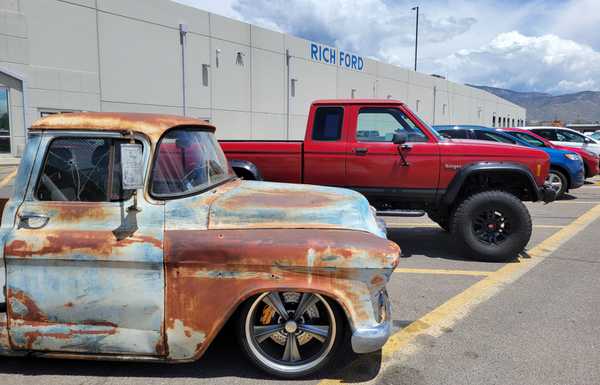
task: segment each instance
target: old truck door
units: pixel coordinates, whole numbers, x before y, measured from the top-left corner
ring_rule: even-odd
[[[9,334],[13,349],[111,354],[160,356],[165,354],[163,329],[164,306],[163,239],[164,206],[147,201],[142,190],[138,191],[138,212],[129,209],[133,204],[132,192],[120,189],[120,145],[126,141],[118,133],[45,132],[41,142],[40,150],[35,161],[23,203],[18,210],[14,226],[7,236],[5,247],[6,260]],[[141,137],[137,140],[143,144],[146,169],[148,164],[150,151],[149,143]]]

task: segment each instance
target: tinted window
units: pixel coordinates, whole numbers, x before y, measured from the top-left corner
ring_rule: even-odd
[[[555,130],[549,129],[534,129],[533,132],[542,137],[551,141],[555,141],[557,140],[556,137]]]
[[[343,119],[343,107],[318,107],[315,113],[312,138],[313,140],[330,141],[335,141],[340,139],[341,135]]]
[[[545,147],[545,146],[544,142],[538,139],[533,136],[526,133],[518,132],[510,132],[510,131],[505,133],[509,134],[522,140],[535,147]]]
[[[575,133],[565,130],[557,130],[556,133],[557,141],[569,142],[578,143],[584,143],[584,136],[579,134]]]
[[[364,142],[391,142],[393,138],[394,133],[403,131],[407,134],[409,142],[426,142],[427,138],[423,132],[400,110],[392,108],[365,108],[360,110],[357,123],[357,140]]]
[[[39,180],[35,196],[42,201],[84,201],[93,202],[127,200],[131,195],[133,191],[122,191],[121,184],[120,144],[126,142],[123,140],[101,139],[63,138],[51,142],[46,157],[42,174]],[[108,170],[113,170],[112,175]]]
[[[451,138],[460,139],[469,139],[469,135],[467,130],[461,129],[450,129],[446,130],[440,130],[439,132],[443,135]]]
[[[481,140],[493,141],[505,143],[510,143],[515,144],[516,142],[515,140],[505,137],[505,136],[494,133],[482,131],[475,131],[475,135],[476,139]]]

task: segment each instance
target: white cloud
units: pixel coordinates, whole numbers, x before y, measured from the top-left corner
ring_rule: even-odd
[[[560,38],[554,35],[527,36],[515,31],[500,34],[488,44],[476,49],[462,50],[443,59],[437,60],[437,65],[445,69],[451,78],[465,82],[522,90],[534,90],[555,93],[560,93],[600,89],[600,53],[589,46],[570,40]]]
[[[414,58],[414,12],[410,9],[415,5],[421,6],[419,37],[419,71],[447,75],[451,80],[524,90],[558,93],[600,88],[599,66],[600,36],[596,31],[600,21],[600,0],[476,0],[326,0],[222,0],[217,2],[208,0],[174,0],[179,2],[286,33],[329,44],[411,69]]]

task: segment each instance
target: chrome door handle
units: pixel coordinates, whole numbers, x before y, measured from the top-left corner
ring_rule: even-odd
[[[18,215],[19,217],[19,221],[18,228],[35,229],[39,229],[45,227],[49,220],[49,217],[44,215],[32,213],[23,213]]]
[[[356,155],[366,155],[368,151],[368,148],[355,148],[354,151]]]

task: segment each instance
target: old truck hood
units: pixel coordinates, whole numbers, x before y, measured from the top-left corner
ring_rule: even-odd
[[[265,182],[243,181],[236,187],[225,192],[210,205],[208,229],[272,228],[308,228],[347,229],[367,231],[385,238],[385,229],[379,226],[367,200],[359,193],[345,189],[329,187]]]

